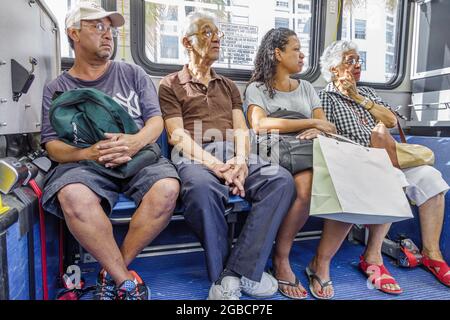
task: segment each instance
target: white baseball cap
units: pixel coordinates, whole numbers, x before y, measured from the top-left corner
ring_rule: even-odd
[[[68,12],[66,16],[65,23],[66,30],[71,27],[76,28],[80,28],[80,20],[96,20],[108,17],[111,19],[111,27],[119,27],[124,25],[125,21],[124,17],[119,13],[115,11],[106,11],[100,6],[92,2],[82,1],[76,5]]]

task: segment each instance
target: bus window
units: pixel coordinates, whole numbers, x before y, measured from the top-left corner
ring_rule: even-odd
[[[145,0],[145,40],[145,59],[155,68],[159,65],[161,69],[168,70],[167,66],[179,66],[186,62],[186,57],[181,41],[181,34],[187,15],[194,11],[200,11],[207,12],[216,17],[219,29],[224,32],[224,37],[221,42],[221,56],[215,67],[231,72],[244,73],[249,76],[260,41],[267,31],[275,27],[285,27],[294,30],[300,39],[302,50],[306,57],[303,75],[310,73],[312,68],[312,54],[318,54],[313,51],[314,23],[319,6],[318,1],[304,0],[274,1],[246,0]]]
[[[401,0],[344,0],[341,17],[341,27],[340,31],[341,39],[350,40],[357,44],[361,58],[363,61],[361,66],[364,71],[361,76],[361,81],[380,85],[392,83],[398,77],[400,66],[400,50],[402,38],[400,35],[402,34],[403,5],[405,1]]]
[[[73,58],[74,56],[73,50],[71,49],[67,40],[67,36],[65,33],[65,17],[68,11],[75,5],[81,1],[79,0],[45,0],[47,5],[51,10],[54,15],[57,19],[60,30],[61,42],[61,57],[66,58]],[[102,6],[102,0],[91,0],[89,1]]]

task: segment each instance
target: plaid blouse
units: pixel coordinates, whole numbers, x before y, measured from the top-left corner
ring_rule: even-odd
[[[333,83],[329,83],[325,88],[318,93],[327,119],[335,125],[337,129],[337,133],[364,146],[370,146],[370,141],[371,131],[376,125],[376,119],[362,106],[340,92]],[[390,106],[381,99],[372,88],[363,86],[357,87],[359,95],[368,98],[374,102],[387,108],[393,110]]]

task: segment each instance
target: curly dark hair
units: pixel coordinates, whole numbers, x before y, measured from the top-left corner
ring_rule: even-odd
[[[255,67],[250,80],[247,86],[254,82],[260,82],[265,84],[271,99],[276,94],[273,88],[274,84],[274,78],[278,62],[275,56],[275,49],[278,48],[284,52],[290,36],[298,36],[294,31],[287,28],[273,28],[266,33],[261,42],[255,60]]]

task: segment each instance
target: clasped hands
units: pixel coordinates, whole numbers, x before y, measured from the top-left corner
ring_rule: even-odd
[[[245,160],[241,157],[234,157],[229,160],[225,163],[217,163],[213,165],[211,169],[216,176],[224,180],[226,185],[230,187],[230,191],[231,191],[233,195],[238,195],[245,198],[245,191],[244,187],[245,181],[248,175],[248,166]]]
[[[140,142],[136,135],[125,134],[121,133],[105,133],[105,139],[98,142],[89,148],[90,153],[89,158],[103,165],[108,168],[113,168],[129,162],[136,153],[143,147],[142,142]]]

